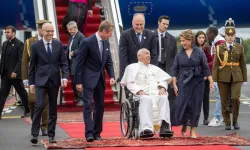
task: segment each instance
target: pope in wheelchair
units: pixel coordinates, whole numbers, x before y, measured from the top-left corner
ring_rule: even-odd
[[[143,48],[137,52],[138,63],[131,64],[126,67],[125,72],[121,81],[121,85],[126,87],[129,91],[133,93],[133,101],[139,101],[139,134],[140,138],[144,138],[153,137],[155,132],[154,127],[157,123],[160,127],[159,137],[172,137],[173,133],[171,129],[170,116],[170,111],[167,91],[168,85],[172,81],[172,77],[158,67],[150,64],[150,51]]]

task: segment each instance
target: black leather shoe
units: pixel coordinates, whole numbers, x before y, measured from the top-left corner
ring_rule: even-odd
[[[86,140],[87,142],[91,142],[95,140],[94,139],[93,137],[87,137]]]
[[[231,125],[226,125],[225,128],[225,130],[231,130]]]
[[[33,144],[37,144],[38,140],[39,139],[35,136],[33,136],[30,142]]]
[[[104,139],[100,137],[94,137],[94,140],[100,140],[100,141]]]
[[[140,133],[140,138],[147,138],[155,136],[154,135],[154,134],[151,130],[147,129],[146,129]]]
[[[162,119],[162,124],[160,128],[160,131],[159,136],[162,137],[172,137],[173,135],[173,130],[172,132],[168,123],[167,123],[163,120]]]
[[[208,125],[209,123],[209,121],[207,120],[203,120],[203,125]]]
[[[42,136],[47,136],[48,135],[48,131],[46,130],[41,130],[42,134]]]
[[[237,123],[233,123],[233,126],[235,130],[239,130],[240,129],[240,125]]]
[[[54,137],[49,137],[49,143],[56,143],[56,141]]]

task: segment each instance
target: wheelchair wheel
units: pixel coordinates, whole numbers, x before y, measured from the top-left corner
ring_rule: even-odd
[[[132,109],[131,111],[131,106],[130,102],[126,99],[127,100],[123,103],[122,104],[120,114],[120,125],[122,133],[124,137],[129,138],[132,136],[133,120]]]
[[[133,139],[137,140],[139,137],[138,133],[138,129],[136,128],[134,128],[132,133]]]

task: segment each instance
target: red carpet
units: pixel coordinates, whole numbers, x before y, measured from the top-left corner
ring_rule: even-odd
[[[83,107],[69,106],[65,105],[67,106],[62,105],[64,106],[57,106],[57,112],[81,112],[83,111]],[[115,104],[117,103],[113,104],[115,103],[109,104],[110,103],[105,103],[104,110],[105,111],[119,111],[120,109],[120,104]]]
[[[64,0],[55,0],[56,11],[57,17],[58,26],[60,39],[62,42],[62,43],[66,45],[68,41],[68,37],[69,38],[66,32],[63,28],[62,25],[62,21],[67,11],[68,3],[68,1]],[[101,22],[100,9],[99,7],[95,7],[94,4],[95,4],[94,0],[92,0],[93,5],[92,10],[93,8],[93,16],[91,17],[87,16],[86,22],[86,26],[84,29],[84,35],[87,37],[91,35],[97,31],[100,23]],[[71,80],[69,80],[68,85],[65,89],[64,87],[64,99],[67,106],[74,106],[77,104],[72,101],[76,98],[75,97],[71,86]],[[110,104],[114,103],[113,96],[113,92],[109,84],[109,79],[110,78],[106,77],[107,81],[105,95],[105,104],[109,103]]]

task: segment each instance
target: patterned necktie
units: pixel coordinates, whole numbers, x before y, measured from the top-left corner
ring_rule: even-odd
[[[50,46],[50,43],[47,43],[47,53],[49,57],[50,58],[52,54]]]
[[[104,40],[100,40],[101,44],[99,51],[100,51],[100,57],[102,61],[102,57],[104,46]]]
[[[141,33],[137,33],[136,35],[139,43],[141,42],[140,37]]]

